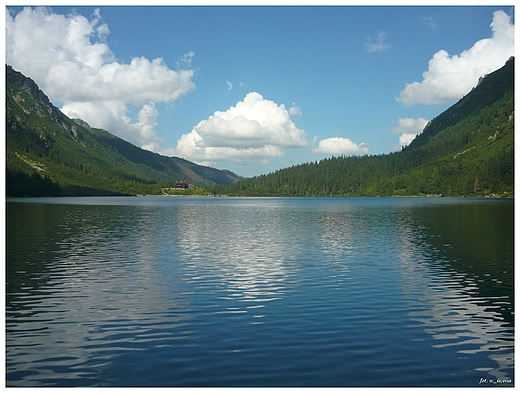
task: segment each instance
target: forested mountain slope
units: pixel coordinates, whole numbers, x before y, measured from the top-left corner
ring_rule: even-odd
[[[282,169],[270,174],[249,178],[228,186],[214,187],[214,192],[231,195],[298,196],[373,196],[412,195],[481,196],[489,195],[510,196],[514,191],[514,58],[511,58],[502,68],[484,77],[476,87],[457,103],[431,121],[409,146],[399,152],[374,156],[335,157]]]
[[[7,196],[76,195],[114,195],[159,194],[162,187],[172,187],[176,181],[185,181],[191,184],[209,186],[217,184],[229,184],[241,179],[236,174],[198,165],[176,157],[167,157],[141,149],[103,130],[92,128],[83,121],[70,119],[51,103],[46,95],[41,91],[33,80],[6,66],[6,148]]]

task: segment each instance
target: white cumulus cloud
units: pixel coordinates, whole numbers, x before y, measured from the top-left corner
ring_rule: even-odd
[[[415,82],[407,84],[396,99],[406,106],[410,106],[417,103],[430,104],[436,104],[458,100],[476,85],[480,77],[494,71],[504,65],[508,58],[514,55],[514,26],[511,22],[511,17],[500,9],[494,13],[491,25],[492,37],[480,40],[469,49],[458,55],[450,56],[446,50],[439,50],[428,63],[428,70],[424,72],[422,82]]]
[[[272,101],[265,99],[257,92],[247,93],[246,98],[224,112],[217,111],[207,119],[202,121],[193,128],[191,132],[182,136],[178,141],[175,153],[187,159],[208,165],[220,161],[255,161],[266,163],[269,158],[281,157],[284,153],[284,149],[294,147],[301,147],[309,145],[305,132],[297,127],[290,118],[290,114],[283,104],[279,105]]]
[[[54,103],[63,102],[62,111],[68,116],[81,118],[94,127],[103,128],[139,146],[159,152],[161,139],[155,133],[156,120],[159,114],[155,106],[158,102],[171,103],[195,88],[192,78],[195,72],[191,69],[171,70],[161,58],[151,60],[141,57],[134,57],[129,64],[118,62],[106,42],[106,38],[110,31],[108,26],[102,22],[100,11],[96,10],[90,20],[78,14],[63,15],[55,13],[49,8],[43,7],[31,8],[27,7],[14,16],[6,12],[6,61],[15,69],[32,78]],[[179,65],[190,67],[194,54],[191,52],[179,58]],[[139,112],[135,120],[129,118],[129,103],[138,108]]]
[[[312,153],[319,154],[349,155],[364,154],[369,154],[369,146],[364,143],[357,144],[353,142],[348,138],[336,137],[320,140],[316,148],[312,149]]]
[[[428,123],[427,119],[421,118],[416,119],[412,118],[398,118],[398,126],[391,129],[390,132],[394,134],[400,134],[399,141],[400,147],[406,146],[412,142],[416,135],[422,132],[424,128]]]

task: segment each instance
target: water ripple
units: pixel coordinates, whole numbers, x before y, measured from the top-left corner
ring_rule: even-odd
[[[161,198],[99,199],[77,204],[78,198],[65,203],[9,204],[6,333],[7,385],[16,386],[476,386],[481,378],[512,378],[514,334],[512,320],[512,244],[500,243],[498,233],[510,230],[507,216],[484,202],[476,215],[469,201],[402,199],[220,199]],[[464,248],[479,236],[478,232],[450,231],[449,226],[479,227],[479,216],[491,229],[493,242],[483,241],[485,248]],[[499,258],[486,248],[494,247]]]

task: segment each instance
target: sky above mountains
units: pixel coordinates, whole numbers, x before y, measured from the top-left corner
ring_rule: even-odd
[[[423,129],[427,122],[460,99],[476,85],[480,77],[501,67],[514,52],[514,7],[460,6],[456,7],[360,6],[294,7],[210,6],[117,6],[101,7],[79,6],[75,7],[6,7],[6,63],[34,80],[56,105],[69,117],[79,118],[148,150],[249,176],[272,172],[277,169],[334,155],[382,154],[397,151]]]

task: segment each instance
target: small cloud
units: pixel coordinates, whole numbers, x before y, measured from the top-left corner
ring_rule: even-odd
[[[357,144],[346,138],[336,137],[320,140],[317,147],[311,150],[312,153],[317,154],[327,154],[344,155],[367,154],[369,153],[369,145],[363,143]]]
[[[408,83],[396,99],[406,106],[410,106],[418,103],[427,104],[437,104],[456,101],[469,92],[477,83],[479,78],[502,67],[509,58],[514,55],[514,26],[511,22],[511,16],[500,10],[493,13],[493,20],[490,26],[492,31],[492,37],[477,41],[470,49],[464,51],[459,55],[450,56],[447,51],[441,50],[434,54],[428,65],[428,70],[423,73],[423,80],[419,82]]]
[[[375,41],[372,41],[372,37],[367,37],[364,44],[367,52],[372,52],[370,53],[379,52],[377,53],[383,52],[387,50],[391,47],[391,44],[390,44],[385,41],[386,39],[386,33],[381,31],[382,32],[379,32]]]
[[[402,148],[409,145],[415,138],[417,135],[418,134],[408,133],[404,133],[400,135],[399,140],[400,147]]]
[[[292,116],[302,116],[302,112],[301,108],[294,103],[293,103],[291,107],[289,109],[289,114]]]
[[[225,82],[227,83],[227,90],[229,91],[233,89],[233,84],[229,81]]]
[[[410,144],[417,134],[420,134],[428,123],[427,119],[421,118],[416,119],[410,118],[398,118],[398,126],[391,129],[390,132],[393,134],[401,134],[399,138],[399,143],[401,148]]]
[[[110,34],[110,30],[107,24],[106,23],[102,23],[102,19],[99,7],[93,11],[91,23],[93,27],[94,27],[100,40],[105,41],[107,36]]]
[[[421,132],[424,128],[428,122],[426,119],[422,118],[415,119],[413,118],[398,118],[398,126],[391,129],[390,132],[394,134],[404,133],[402,132],[417,134]]]
[[[435,29],[439,26],[434,22],[432,17],[422,17],[422,20],[426,22],[427,26],[431,28],[431,29]]]
[[[192,51],[189,52],[179,57],[177,64],[179,69],[190,69],[192,66],[193,58],[195,57],[195,53]]]

